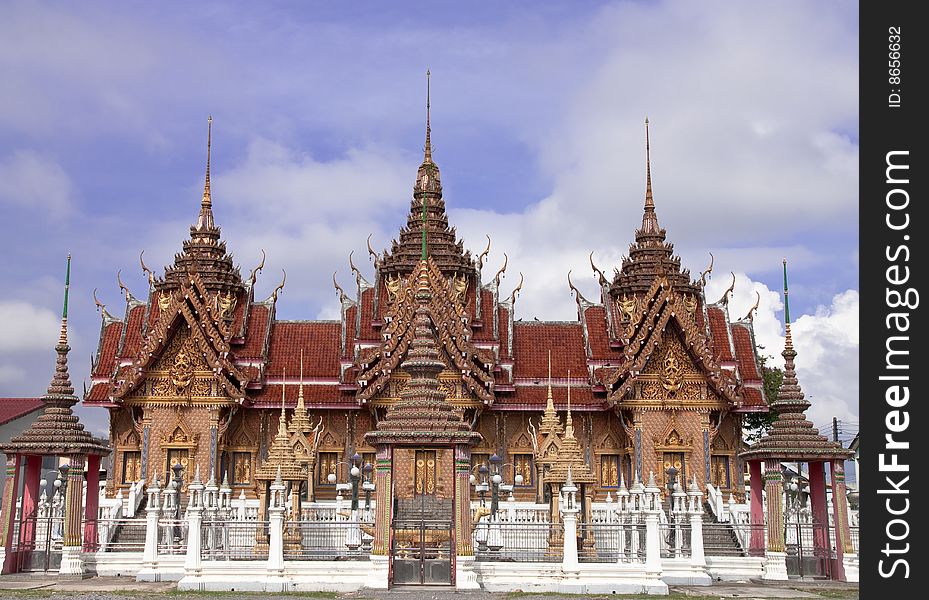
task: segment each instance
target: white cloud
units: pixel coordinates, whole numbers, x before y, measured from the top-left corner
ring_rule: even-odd
[[[0,352],[20,352],[53,348],[59,333],[60,320],[51,310],[20,301],[0,301],[0,320],[4,325],[0,330]]]
[[[65,171],[52,159],[30,150],[18,150],[8,157],[0,160],[0,204],[31,208],[40,211],[46,216],[61,217],[70,210],[73,187],[70,179]]]
[[[792,334],[797,355],[796,365],[799,382],[811,406],[807,413],[808,419],[818,426],[829,424],[833,417],[846,421],[857,421],[859,398],[858,378],[859,372],[859,293],[855,290],[847,290],[834,296],[829,306],[818,306],[812,314],[792,315]],[[736,319],[745,315],[756,299],[755,290],[761,294],[761,301],[753,322],[757,343],[765,348],[758,353],[769,358],[769,364],[783,369],[783,359],[780,355],[785,343],[783,323],[783,302],[779,292],[770,290],[766,285],[752,280],[743,274],[737,274],[737,286],[729,303],[730,317]],[[717,300],[730,282],[726,278],[718,277],[708,285],[706,291],[709,301]]]

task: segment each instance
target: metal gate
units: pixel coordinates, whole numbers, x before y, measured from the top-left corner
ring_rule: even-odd
[[[15,533],[18,538],[13,550],[17,552],[17,561],[16,570],[20,572],[26,571],[39,572],[56,571],[60,568],[64,521],[63,515],[50,510],[45,514],[41,510],[23,519]]]
[[[822,578],[831,579],[833,563],[837,555],[833,546],[833,538],[832,534],[834,530],[822,524],[800,523],[786,523],[785,530],[786,551],[787,555],[786,560],[788,575],[803,578]]]
[[[452,581],[452,538],[453,524],[451,520],[407,519],[395,519],[392,525],[391,540],[391,561],[392,583],[396,585],[420,585],[424,584],[439,585],[450,585]]]

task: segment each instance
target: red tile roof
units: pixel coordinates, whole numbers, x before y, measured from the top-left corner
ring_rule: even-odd
[[[580,323],[572,322],[515,322],[514,327],[514,377],[539,378],[548,378],[548,350],[552,351],[553,376],[564,377],[568,368],[575,374],[587,375],[587,360],[584,348],[583,333]]]
[[[539,385],[517,385],[515,394],[498,394],[494,403],[494,408],[514,410],[544,410],[547,400],[547,380]],[[605,398],[595,396],[586,381],[582,385],[572,376],[571,400],[572,409],[585,410],[601,408],[604,404]],[[567,407],[567,391],[562,382],[554,381],[555,384],[562,383],[557,387],[553,387],[553,397],[555,406],[558,411],[565,411]]]
[[[264,358],[263,353],[264,345],[268,331],[268,324],[270,312],[270,308],[265,305],[256,304],[251,306],[245,340],[243,345],[233,347],[233,352],[237,358]]]
[[[145,305],[137,305],[130,309],[127,321],[125,340],[121,349],[120,357],[127,358],[135,358],[138,353],[142,343],[142,325],[146,307]]]
[[[100,345],[96,359],[97,361],[96,367],[92,376],[101,377],[110,377],[114,371],[116,355],[122,331],[123,324],[122,321],[116,321],[108,324],[102,329],[101,336]]]
[[[320,408],[336,407],[341,408],[358,406],[352,391],[345,392],[338,389],[338,384],[304,384],[304,391],[305,404],[309,410]],[[268,408],[280,407],[283,386],[279,384],[265,385],[261,391],[254,395],[250,395],[250,399],[259,407]],[[287,384],[286,389],[286,403],[289,409],[296,406],[299,386]]]
[[[765,403],[762,390],[758,387],[750,386],[744,386],[742,389],[743,407],[748,408],[767,408],[767,404]]]
[[[42,400],[38,398],[0,398],[0,426],[37,411],[45,405]]]
[[[758,382],[763,381],[756,363],[756,357],[751,332],[748,325],[741,323],[732,323],[731,328],[736,354],[739,366],[739,372],[744,382]]]
[[[360,332],[362,338],[370,340],[380,338],[379,333],[375,331],[371,324],[373,317],[374,295],[374,288],[363,291],[361,298],[361,325]],[[379,305],[384,303],[379,302]]]
[[[274,323],[271,335],[269,377],[279,377],[286,371],[289,377],[299,376],[300,367],[300,351],[304,350],[304,377],[327,377],[338,378],[339,372],[340,338],[341,326],[340,322],[316,321],[281,321]]]
[[[709,320],[711,338],[711,342],[715,358],[719,361],[731,361],[733,358],[729,338],[729,328],[727,323],[725,311],[717,306],[707,306],[707,312]]]

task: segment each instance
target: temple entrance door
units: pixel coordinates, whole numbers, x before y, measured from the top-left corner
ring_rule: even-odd
[[[438,493],[437,479],[441,472],[439,463],[442,454],[450,461],[452,454],[450,450],[419,449],[406,452],[412,465],[412,497],[395,497],[394,516],[391,533],[391,584],[396,585],[451,585],[453,569],[453,498],[442,498]],[[395,450],[395,461],[401,453]],[[399,472],[405,468],[400,465]]]

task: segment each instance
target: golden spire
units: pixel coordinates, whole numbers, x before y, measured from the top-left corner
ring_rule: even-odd
[[[282,408],[279,420],[279,427],[277,437],[286,437],[286,370],[284,368],[282,382]]]
[[[646,147],[647,177],[646,200],[646,209],[650,208],[654,211],[654,204],[652,192],[652,187],[650,169],[650,146],[648,125],[649,123],[647,116],[645,120],[646,132]]]
[[[567,383],[567,411],[565,429],[565,439],[569,438],[573,439],[574,437],[573,421],[571,411],[571,393],[570,368],[567,372],[568,385]]]
[[[430,100],[431,93],[430,86],[430,81],[431,73],[429,69],[427,69],[427,108],[426,131],[426,138],[424,150],[424,163],[432,163],[431,133]]]
[[[211,149],[211,137],[212,115],[208,116],[208,134],[207,155],[205,179],[204,189],[201,204],[201,209],[197,225],[197,230],[211,229],[215,228],[212,211],[210,175]]]
[[[646,185],[646,195],[642,226],[636,235],[637,239],[643,235],[648,237],[661,235],[654,204],[650,167],[650,157],[649,122],[647,116],[645,121],[646,131],[646,170],[647,174]]]

